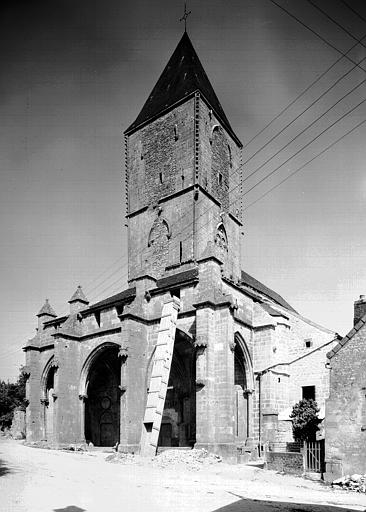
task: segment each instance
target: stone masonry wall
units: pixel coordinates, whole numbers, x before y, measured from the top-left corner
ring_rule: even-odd
[[[330,394],[326,404],[326,415],[325,428],[327,472],[330,479],[335,478],[341,474],[366,473],[366,453],[364,449],[366,440],[366,353],[365,349],[366,343],[366,330],[365,325],[330,359],[331,370],[330,379]],[[334,463],[333,472],[332,463]]]
[[[129,213],[133,213],[143,207],[154,205],[163,197],[183,189],[193,184],[194,136],[194,100],[191,99],[163,116],[151,122],[127,138],[128,153],[127,162],[129,205]]]

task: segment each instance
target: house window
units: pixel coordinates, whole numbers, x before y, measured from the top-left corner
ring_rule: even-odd
[[[315,400],[315,386],[303,386],[302,389],[302,399],[311,400],[309,399]]]
[[[310,337],[309,339],[305,339],[304,342],[306,348],[311,348],[313,345],[312,339]]]

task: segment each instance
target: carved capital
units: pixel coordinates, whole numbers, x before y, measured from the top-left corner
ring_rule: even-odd
[[[118,387],[120,391],[121,394],[125,393],[127,390],[127,385],[119,385]]]
[[[196,388],[201,389],[199,388],[203,388],[206,384],[206,380],[205,379],[197,378],[195,384],[196,382]]]
[[[56,370],[60,367],[60,362],[58,358],[54,358],[51,363],[50,366]]]
[[[88,397],[87,394],[83,393],[85,394],[81,394],[77,395],[79,396],[79,400],[85,402]]]
[[[49,400],[46,398],[41,398],[40,401],[41,404],[45,406],[47,406],[49,404]]]
[[[194,344],[194,345],[196,349],[203,348],[201,349],[206,349],[208,345],[208,343],[207,339],[201,336],[199,336],[195,339]]]
[[[120,347],[118,354],[118,357],[121,358],[123,364],[127,359],[128,355],[128,347]]]

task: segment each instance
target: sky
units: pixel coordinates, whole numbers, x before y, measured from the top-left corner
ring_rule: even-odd
[[[183,33],[183,0],[77,0],[32,1],[14,0],[2,3],[0,10],[0,309],[0,379],[15,380],[24,361],[22,347],[35,333],[38,312],[47,297],[59,316],[68,312],[68,301],[79,283],[92,303],[126,288],[127,255],[124,190],[124,152],[123,131],[134,121]],[[366,57],[366,48],[357,42],[366,35],[366,4],[360,0],[275,0],[297,20],[270,0],[188,0],[188,33],[236,134],[244,144],[244,239],[242,268],[280,294],[304,316],[343,335],[352,328],[354,300],[366,291],[366,172],[365,122],[345,137],[346,133],[366,119],[365,85],[366,59],[362,70],[354,64]],[[332,68],[268,127],[264,128],[334,63]],[[348,59],[336,51],[348,52]],[[315,157],[333,143],[321,156]]]

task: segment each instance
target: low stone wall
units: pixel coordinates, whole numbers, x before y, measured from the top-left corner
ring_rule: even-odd
[[[301,475],[304,473],[303,453],[287,452],[282,452],[266,451],[266,465],[267,469],[279,471],[292,474]]]

